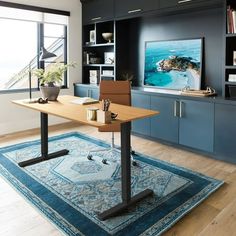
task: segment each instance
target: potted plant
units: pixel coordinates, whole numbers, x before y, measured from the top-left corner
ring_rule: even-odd
[[[75,63],[65,64],[67,65],[63,64],[55,63],[57,64],[53,64],[49,69],[35,69],[33,72],[33,74],[39,78],[40,90],[43,96],[43,98],[48,98],[49,101],[56,101],[61,87],[62,77],[65,71],[67,71],[68,67],[70,66],[75,67]]]

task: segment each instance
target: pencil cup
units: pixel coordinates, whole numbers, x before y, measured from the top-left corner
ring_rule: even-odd
[[[107,111],[99,110],[97,112],[97,120],[98,122],[107,124],[111,122],[111,111]]]
[[[90,107],[91,108],[87,108],[87,120],[90,121],[96,121],[97,117],[97,112],[98,108],[94,108]]]

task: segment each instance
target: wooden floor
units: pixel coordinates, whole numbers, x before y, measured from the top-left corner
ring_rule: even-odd
[[[199,172],[225,181],[225,185],[212,195],[200,205],[194,209],[177,223],[167,232],[163,235],[173,236],[177,236],[181,235],[186,236],[198,235],[205,236],[232,236],[236,235],[236,165],[233,165],[218,161],[199,155],[155,142],[137,137],[132,137],[132,147],[138,151],[181,166],[186,167]],[[58,236],[63,234],[42,216],[0,177],[0,236]],[[79,126],[73,123],[67,123],[60,125],[54,126],[50,128],[50,135],[59,134],[75,130],[110,142],[110,133],[98,133],[96,129],[88,126]],[[0,136],[0,146],[2,146],[40,138],[38,135],[38,129],[2,136]],[[119,134],[116,133],[115,140],[119,142]]]

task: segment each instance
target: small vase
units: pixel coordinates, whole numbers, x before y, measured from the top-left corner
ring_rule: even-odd
[[[48,98],[49,101],[57,101],[57,97],[58,97],[60,91],[60,87],[56,86],[40,86],[40,90],[44,99]]]

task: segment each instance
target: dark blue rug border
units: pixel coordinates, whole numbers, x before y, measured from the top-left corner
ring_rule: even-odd
[[[209,185],[213,184],[212,189],[209,189],[209,194],[218,188],[223,182],[214,179],[175,165],[158,160],[156,160],[142,154],[136,154],[136,159],[154,166],[158,167],[189,179],[193,181],[193,184],[192,184],[176,195],[147,214],[137,220],[116,234],[114,235],[127,235],[134,236],[143,232],[144,228],[148,229],[150,227],[167,214],[173,211],[177,207],[169,202],[178,202],[178,205],[182,205],[184,202],[198,193]],[[14,174],[14,177],[17,179],[29,189],[33,192],[37,191],[37,196],[61,215],[72,225],[80,230],[83,234],[90,235],[94,232],[98,235],[109,235],[108,233],[87,218],[61,199],[31,177],[15,164],[10,161],[1,154],[3,153],[26,147],[33,144],[40,144],[40,140],[39,140],[17,144],[2,148],[0,148],[0,154],[2,158],[0,158],[0,164]],[[85,135],[75,132],[71,133],[60,135],[49,138],[49,142],[73,136],[89,141],[101,146],[107,147],[109,145],[100,140],[96,140]],[[55,219],[46,214],[53,222],[69,235],[79,235],[65,228]],[[27,197],[7,176],[5,176],[14,186],[16,188]],[[65,215],[65,208],[69,214]],[[86,226],[90,223],[90,227]],[[42,211],[44,209],[38,208]],[[32,202],[32,199],[28,200]],[[58,204],[60,207],[58,210]],[[185,215],[188,212],[184,212]],[[145,228],[144,224],[145,221]]]

